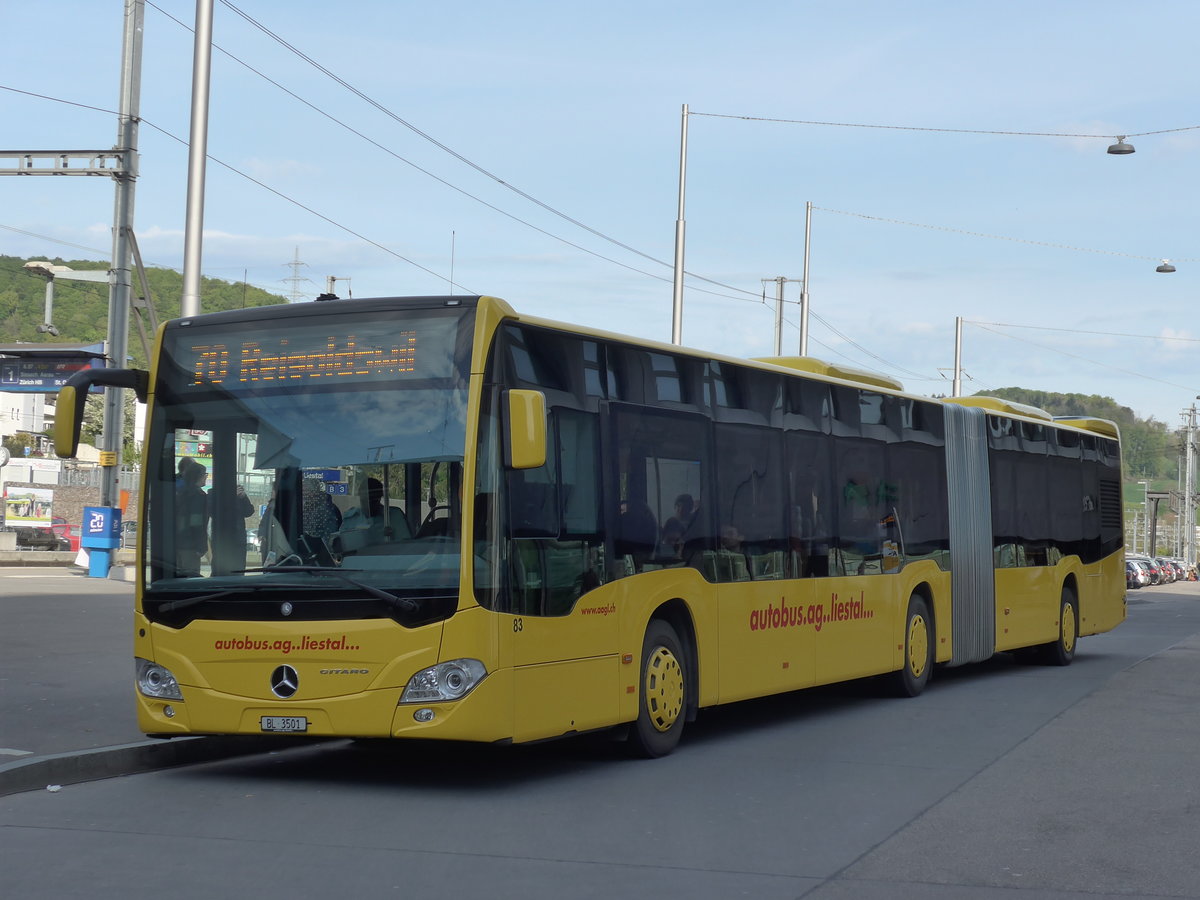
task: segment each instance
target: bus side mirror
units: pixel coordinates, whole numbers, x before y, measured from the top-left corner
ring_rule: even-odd
[[[505,450],[507,466],[514,469],[532,469],[545,465],[547,456],[547,425],[545,395],[539,391],[512,389],[507,392],[507,413]]]
[[[58,393],[54,430],[55,453],[61,458],[73,458],[77,452],[87,395],[93,386],[128,388],[133,389],[141,403],[147,400],[149,381],[149,373],[143,370],[84,369],[72,375]]]

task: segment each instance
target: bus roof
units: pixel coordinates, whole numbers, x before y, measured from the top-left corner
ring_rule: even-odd
[[[1056,424],[1070,425],[1090,431],[1114,439],[1119,438],[1119,427],[1115,422],[1105,419],[1083,416],[1064,416],[1053,418]]]
[[[883,375],[872,372],[838,364],[829,363],[813,357],[801,356],[788,356],[786,357],[765,357],[753,358],[752,361],[776,365],[805,372],[882,388],[903,393],[904,388],[902,383]]]
[[[869,386],[908,396],[901,382],[878,373],[804,356],[740,358],[540,317],[522,314],[501,298],[485,295],[390,297],[355,300],[340,300],[308,306],[303,312],[333,314],[338,310],[380,308],[462,306],[479,308],[496,321],[510,319],[533,325],[565,330],[577,334],[625,342],[653,349],[735,363],[778,367],[813,375],[820,379]],[[974,396],[953,398],[940,398],[942,402],[982,408],[1006,415],[1035,419],[1061,426],[1076,428],[1113,438],[1119,438],[1118,426],[1109,420],[1085,416],[1056,417],[1037,407],[995,397]],[[278,305],[206,314],[217,320],[235,320],[294,316],[298,312],[295,304]],[[936,403],[937,398],[917,397]]]
[[[1053,422],[1054,418],[1051,414],[1037,407],[1000,398],[985,396],[972,396],[968,397],[956,397],[944,398],[943,402],[965,406],[982,408],[1009,415],[1019,416]]]

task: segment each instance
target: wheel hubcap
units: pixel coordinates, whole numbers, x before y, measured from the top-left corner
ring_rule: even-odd
[[[1061,629],[1063,650],[1069,653],[1073,652],[1076,638],[1075,627],[1075,619],[1072,604],[1065,604],[1063,608]]]
[[[668,648],[659,646],[651,654],[647,662],[644,690],[646,709],[652,724],[657,731],[666,732],[675,724],[683,708],[684,688],[684,676],[678,660]]]
[[[908,637],[908,661],[910,672],[914,677],[919,678],[923,675],[927,663],[929,646],[927,624],[923,616],[917,615],[910,622]]]

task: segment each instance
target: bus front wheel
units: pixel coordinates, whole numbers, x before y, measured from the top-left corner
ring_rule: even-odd
[[[1062,590],[1060,609],[1059,636],[1057,640],[1042,646],[1042,657],[1044,662],[1051,665],[1065,666],[1071,663],[1075,654],[1078,637],[1078,624],[1076,598],[1070,587],[1064,586]]]
[[[669,754],[679,742],[686,716],[686,706],[688,691],[688,670],[682,645],[674,629],[666,621],[655,619],[649,623],[644,639],[641,662],[639,712],[631,734],[630,745],[637,755],[650,758],[659,757]]]
[[[928,682],[933,664],[934,638],[934,629],[927,601],[917,593],[909,599],[904,630],[903,666],[894,676],[893,682],[896,693],[902,697],[915,697],[921,693]]]

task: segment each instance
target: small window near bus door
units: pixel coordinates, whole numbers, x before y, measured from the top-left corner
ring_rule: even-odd
[[[703,566],[703,553],[712,551],[716,545],[709,492],[708,430],[706,420],[696,415],[622,405],[614,408],[615,444],[617,451],[617,508],[609,512],[614,525],[614,577],[676,565]],[[690,522],[681,537],[672,531],[664,537],[664,528],[675,515],[676,501],[685,494],[691,499],[692,511]]]

